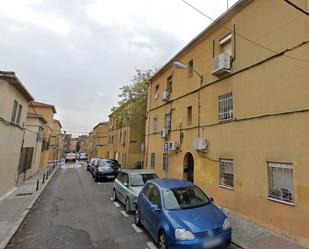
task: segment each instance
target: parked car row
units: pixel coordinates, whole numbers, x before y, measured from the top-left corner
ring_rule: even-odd
[[[87,169],[95,180],[96,181],[107,179],[114,179],[118,174],[120,168],[120,164],[115,160],[103,159],[97,158],[93,158],[88,162]]]
[[[150,170],[137,169],[135,170],[121,169],[118,162],[104,159],[94,158],[89,161],[87,168],[96,180],[102,178],[111,178],[115,177],[113,191],[113,197],[114,201],[119,201],[123,203],[125,207],[125,211],[129,214],[134,211],[134,218],[136,226],[143,226],[148,232],[157,244],[160,249],[176,249],[180,248],[201,249],[224,248],[228,247],[231,242],[231,235],[232,231],[230,221],[226,216],[214,203],[213,198],[207,196],[199,187],[192,183],[187,181],[172,179],[163,179],[158,177],[154,171]]]

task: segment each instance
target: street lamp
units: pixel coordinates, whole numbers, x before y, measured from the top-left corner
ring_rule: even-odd
[[[173,65],[175,69],[188,69],[188,66],[185,65],[179,62],[175,61],[174,63],[173,61]],[[203,81],[203,75],[202,75],[193,68],[192,69],[193,73],[194,72],[199,76],[200,80],[200,84],[202,85]]]

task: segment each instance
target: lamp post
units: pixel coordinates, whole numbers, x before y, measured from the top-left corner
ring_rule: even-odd
[[[200,100],[200,89],[198,91],[198,137],[200,137],[200,107],[201,109]],[[179,62],[175,61],[174,63],[173,61],[173,65],[175,69],[188,69],[189,67]],[[203,82],[203,75],[201,74],[193,68],[192,67],[192,71],[200,78],[200,87],[201,89]]]

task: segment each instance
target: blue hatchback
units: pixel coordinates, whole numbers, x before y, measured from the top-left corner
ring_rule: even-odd
[[[200,188],[190,182],[173,179],[152,179],[146,183],[139,195],[135,215],[135,223],[139,226],[143,225],[155,241],[157,242],[160,249],[188,248],[193,249],[224,248],[230,244],[231,238],[231,226],[230,222],[223,212],[213,204],[213,199],[206,196]]]

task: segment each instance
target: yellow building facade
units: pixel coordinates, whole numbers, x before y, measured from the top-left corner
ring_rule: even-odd
[[[18,78],[14,72],[8,72],[0,71],[0,200],[15,189],[19,177],[23,172],[20,162],[20,156],[23,146],[23,142],[25,134],[25,129],[24,124],[26,120],[29,102],[34,99]]]
[[[109,123],[107,122],[100,122],[94,127],[92,132],[90,133],[87,141],[88,150],[88,154],[92,157],[96,157],[104,159],[108,159],[108,141]]]
[[[51,152],[49,155],[49,161],[52,161],[57,160],[57,161],[61,160],[63,153],[63,135],[61,132],[62,126],[59,120],[55,119],[53,119],[51,128],[52,128],[51,132],[50,141]]]
[[[121,164],[123,168],[132,169],[138,168],[142,168],[144,163],[144,153],[143,148],[145,136],[145,123],[137,124],[133,121],[126,124],[123,122],[123,118],[116,114],[117,110],[109,116],[109,147],[108,145],[109,152],[109,159],[115,159]],[[119,108],[129,108],[129,105],[125,104],[125,106]]]
[[[48,161],[51,156],[52,152],[52,148],[50,147],[51,141],[52,132],[53,120],[54,115],[56,111],[55,107],[52,105],[39,102],[32,102],[29,106],[29,112],[35,114],[42,115],[44,119],[45,119],[47,123],[44,127],[44,138],[42,147],[42,151],[40,161],[40,169],[44,169],[47,167]]]
[[[202,32],[156,73],[151,79],[148,93],[145,160],[147,168],[154,168],[161,177],[167,177],[191,180],[213,197],[218,205],[252,221],[286,235],[303,243],[309,244],[309,166],[309,131],[309,26],[308,17],[285,2],[278,0],[241,0]],[[299,0],[295,3],[305,10],[309,9],[308,0]],[[176,65],[172,62],[181,62]]]

